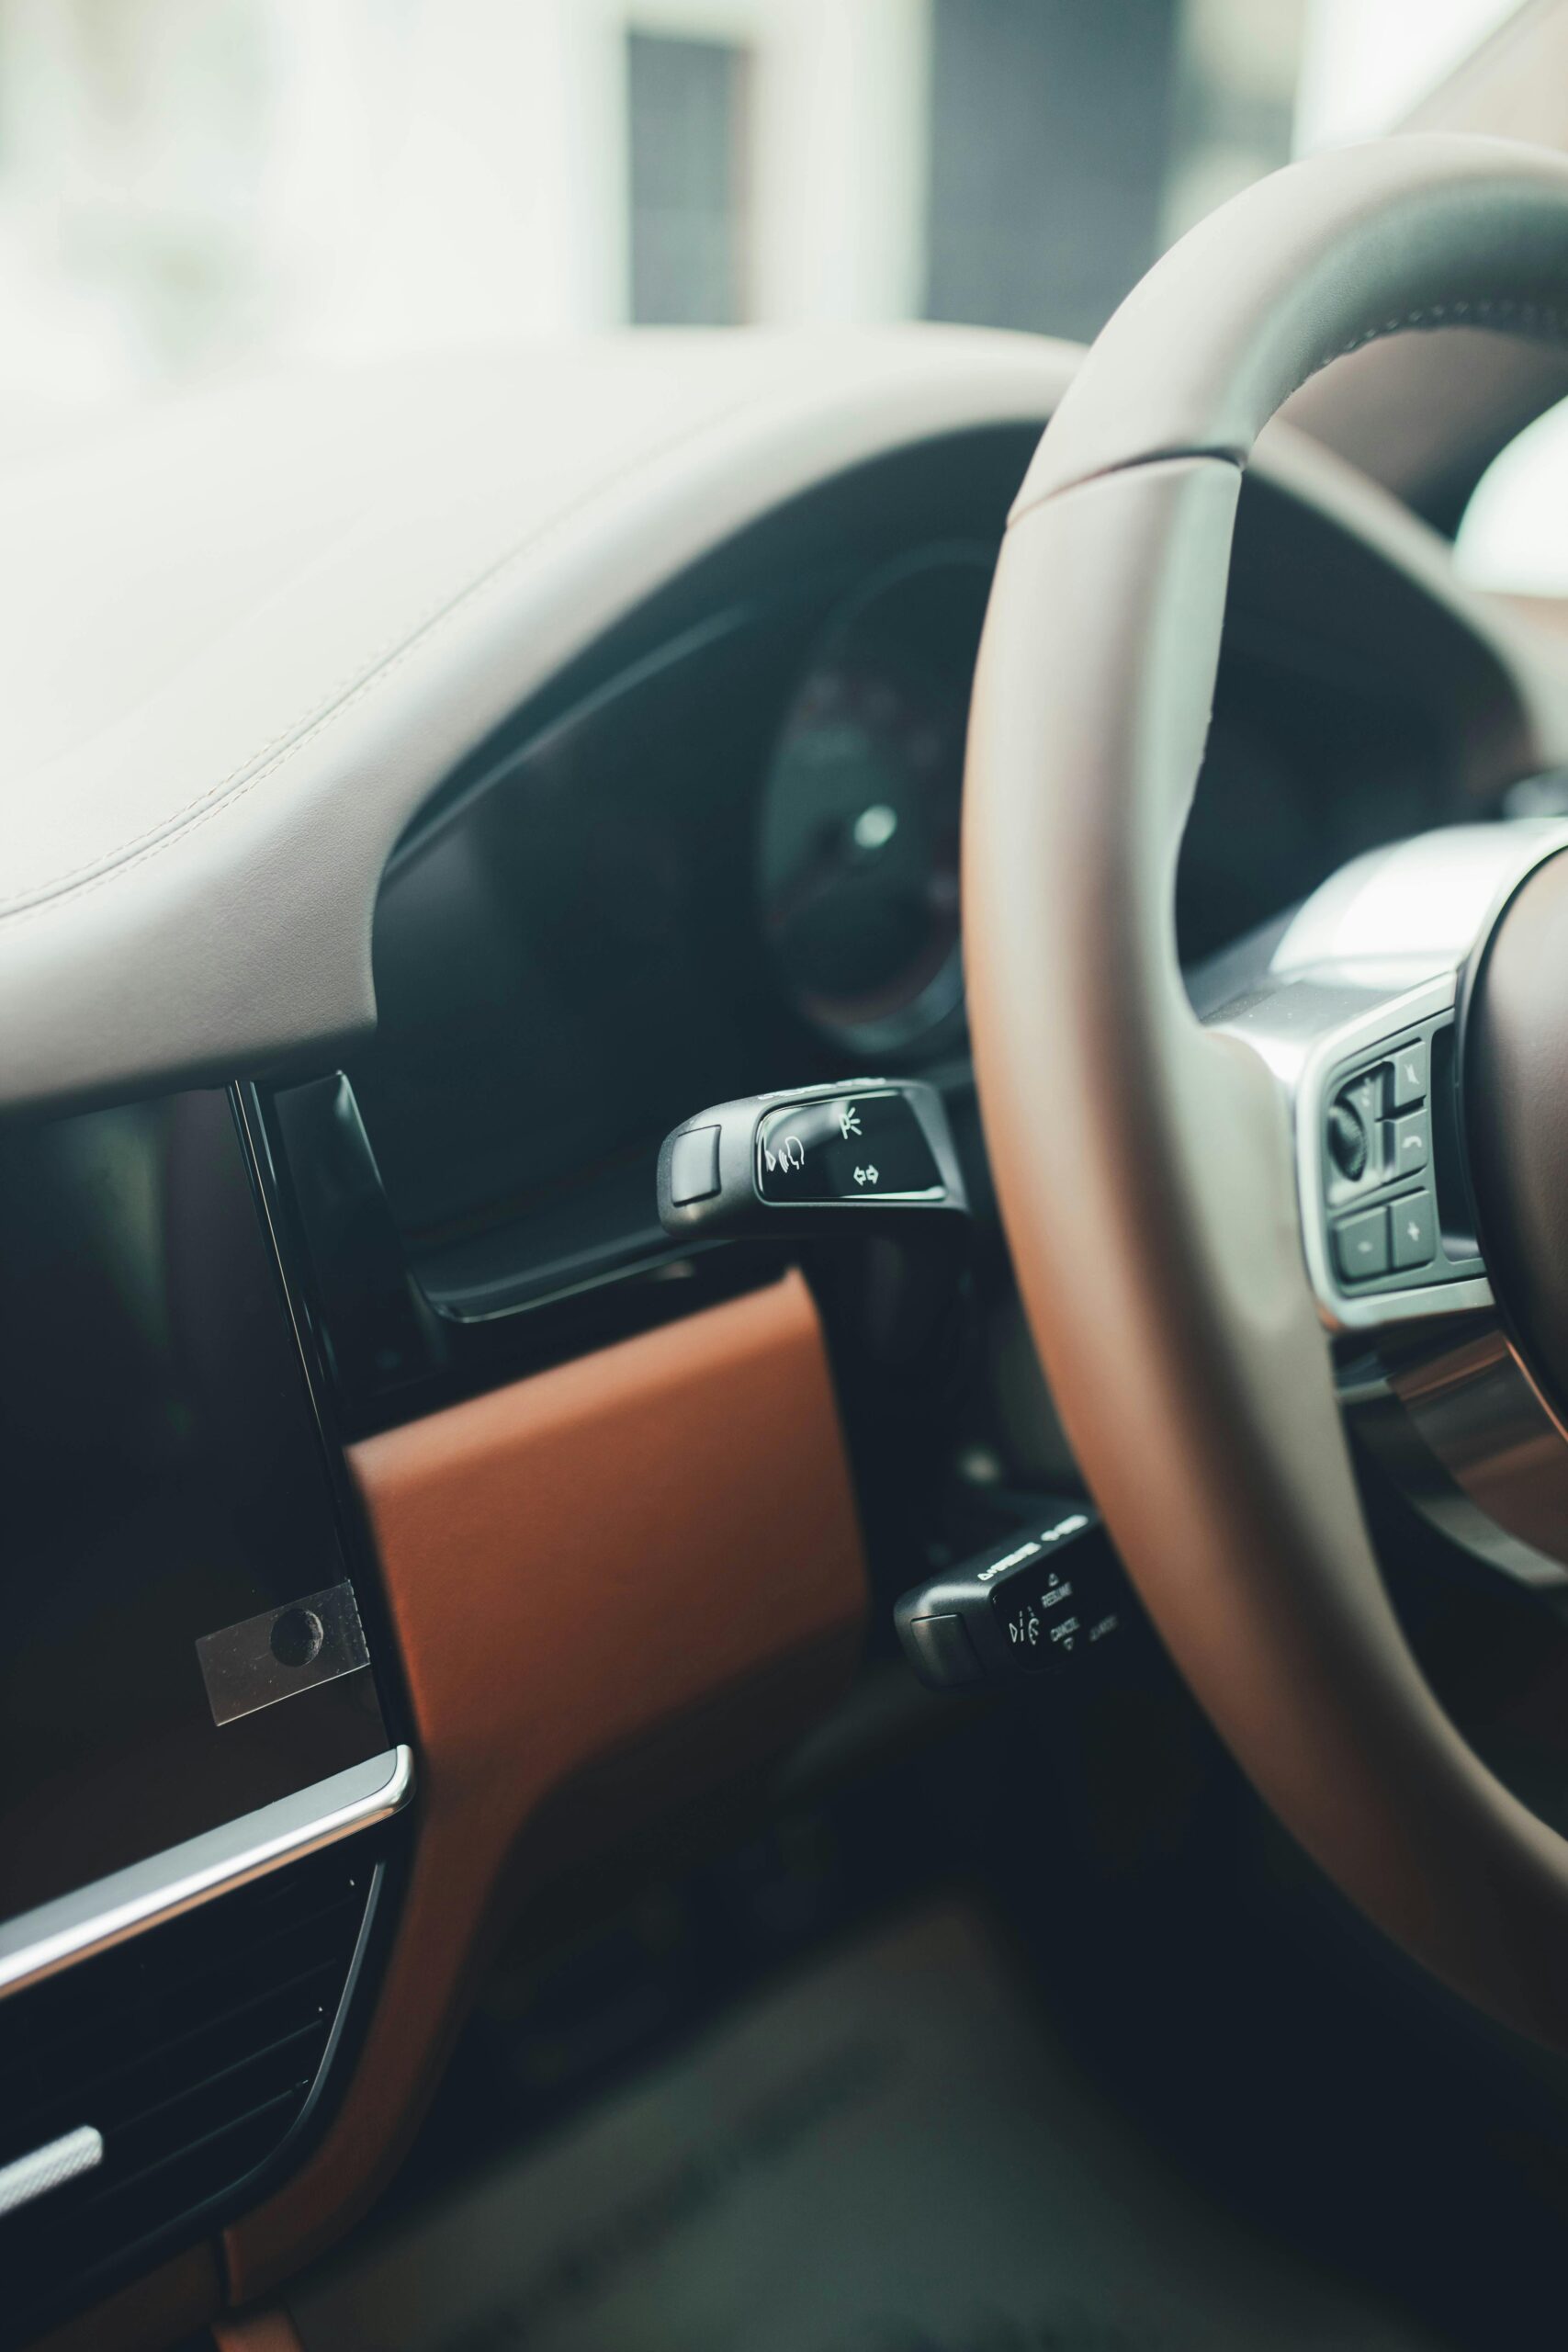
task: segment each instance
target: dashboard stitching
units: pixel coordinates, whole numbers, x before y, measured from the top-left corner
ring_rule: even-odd
[[[547,539],[609,489],[647,465],[759,403],[762,392],[755,392],[683,429],[594,482],[592,490],[504,551],[452,594],[424,608],[395,639],[386,639],[352,680],[341,679],[306,718],[267,740],[225,776],[164,820],[84,865],[55,876],[35,888],[0,900],[0,921],[14,926],[129,872],[245,796],[336,718],[387,678],[437,629],[502,576],[518,559]]]

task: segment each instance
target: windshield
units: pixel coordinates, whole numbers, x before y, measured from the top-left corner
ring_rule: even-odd
[[[1375,132],[1392,123],[1511,12],[1507,0],[0,0],[0,435],[25,442],[37,426],[134,400],[157,388],[258,366],[340,363],[642,325],[847,324],[925,317],[1088,337],[1166,243],[1224,197],[1300,151]]]

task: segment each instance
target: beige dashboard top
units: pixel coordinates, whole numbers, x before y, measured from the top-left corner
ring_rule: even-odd
[[[369,929],[388,853],[413,811],[458,759],[596,637],[694,560],[798,491],[888,450],[988,423],[1043,423],[1072,373],[1075,351],[1038,338],[929,326],[848,334],[632,334],[566,348],[458,355],[356,372],[298,372],[152,404],[0,474],[0,1106],[84,1100],[144,1085],[328,1058],[373,1018]],[[1437,542],[1335,462],[1282,431],[1262,463],[1455,599]]]

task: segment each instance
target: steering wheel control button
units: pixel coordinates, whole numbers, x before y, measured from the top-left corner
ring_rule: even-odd
[[[1386,1158],[1389,1177],[1401,1178],[1427,1171],[1431,1160],[1431,1125],[1429,1113],[1423,1109],[1392,1122]]]
[[[1366,1173],[1370,1157],[1368,1128],[1359,1108],[1348,1094],[1338,1099],[1330,1109],[1328,1124],[1328,1148],[1336,1168],[1349,1183],[1358,1183]]]
[[[1438,1253],[1438,1228],[1435,1204],[1429,1193],[1424,1192],[1395,1202],[1389,1211],[1393,1240],[1393,1265],[1397,1272],[1429,1264]]]
[[[1079,1671],[1084,1658],[1113,1641],[1134,1619],[1132,1594],[1096,1510],[1087,1501],[1042,1499],[1037,1515],[1009,1538],[901,1597],[894,1619],[906,1656],[920,1679],[932,1688],[949,1688],[978,1679],[1030,1678]]]
[[[1380,1071],[1363,1072],[1351,1082],[1342,1085],[1328,1105],[1325,1125],[1325,1170],[1330,1205],[1346,1206],[1355,1196],[1371,1192],[1388,1177],[1384,1162],[1384,1092]]]
[[[1331,1319],[1360,1329],[1455,1311],[1461,1287],[1464,1306],[1489,1303],[1486,1270],[1475,1238],[1459,1120],[1458,1049],[1451,1002],[1440,1001],[1407,1029],[1368,1040],[1358,1056],[1325,1070],[1306,1117],[1319,1136],[1316,1193],[1303,1170],[1303,1214],[1318,1237],[1313,1268],[1317,1293]],[[1356,1147],[1359,1120],[1367,1144],[1364,1166]]]
[[[1382,1206],[1341,1219],[1334,1229],[1336,1252],[1340,1273],[1347,1282],[1359,1283],[1387,1273],[1390,1264],[1389,1212]]]
[[[1424,1101],[1428,1093],[1428,1046],[1424,1036],[1404,1045],[1394,1053],[1390,1067],[1388,1084],[1388,1103],[1392,1111],[1404,1110]]]
[[[675,1137],[671,1151],[670,1176],[671,1201],[675,1205],[685,1205],[717,1195],[720,1189],[719,1162],[720,1128],[716,1124],[688,1129]]]
[[[899,1092],[853,1093],[776,1110],[764,1118],[758,1131],[756,1179],[759,1194],[768,1201],[815,1203],[941,1198],[943,1187],[932,1149],[909,1102]]]

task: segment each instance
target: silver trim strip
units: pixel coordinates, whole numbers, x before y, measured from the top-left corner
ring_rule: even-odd
[[[95,2127],[83,2126],[0,2167],[0,2217],[9,2214],[102,2165],[105,2151],[102,2135]]]
[[[398,1813],[412,1794],[414,1777],[412,1750],[401,1746],[0,1926],[0,1998],[63,1968]]]

